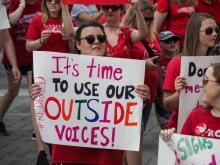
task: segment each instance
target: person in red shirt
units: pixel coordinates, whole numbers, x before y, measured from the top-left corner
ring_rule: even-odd
[[[3,54],[3,58],[2,62],[7,72],[8,84],[8,90],[1,99],[0,102],[0,121],[2,122],[5,115],[7,111],[14,99],[18,94],[21,82],[22,77],[14,81],[14,78],[12,73],[14,72],[14,66],[12,62],[12,58],[13,54],[16,55],[17,62],[16,62],[22,76],[26,76],[28,85],[29,93],[30,93],[31,82],[32,78],[32,54],[27,52],[25,49],[25,36],[27,29],[28,26],[31,20],[38,11],[40,11],[40,3],[36,0],[31,0],[27,2],[24,0],[11,0],[11,4],[9,10],[9,20],[12,26],[10,30],[10,36],[8,33],[8,35],[12,41],[9,45],[5,47],[5,53]],[[6,129],[5,130],[5,135],[9,135]],[[15,48],[15,53],[14,51]]]
[[[219,32],[219,29],[215,21],[214,17],[206,13],[197,13],[199,14],[194,14],[190,19],[188,24],[187,29],[184,47],[182,55],[185,56],[204,56],[209,55],[209,54],[214,46]],[[180,71],[181,57],[179,56],[175,56],[170,62],[168,65],[166,74],[163,88],[164,90],[164,98],[163,103],[164,107],[168,112],[172,112],[172,114],[168,122],[168,128],[177,128],[178,118],[178,112],[179,96],[180,90],[184,89],[185,86],[187,82],[186,81],[184,77],[178,76],[180,75]]]
[[[161,48],[161,55],[159,60],[160,72],[160,77],[157,92],[157,97],[155,103],[155,108],[157,119],[158,122],[161,128],[162,129],[166,129],[168,120],[171,114],[171,113],[166,111],[163,107],[163,102],[162,104],[163,96],[163,82],[165,78],[167,67],[168,63],[170,62],[172,58],[178,54],[179,44],[180,37],[179,37],[170,31],[164,31],[159,33],[160,44]]]
[[[52,163],[65,165],[69,164],[73,164],[77,165],[82,164],[107,165],[122,165],[123,155],[124,152],[120,150],[102,149],[83,147],[68,146],[60,145],[53,144]],[[88,22],[83,24],[77,29],[75,37],[76,44],[79,54],[98,56],[105,56],[106,51],[105,44],[107,38],[105,34],[104,27],[100,24],[96,22]],[[149,99],[149,88],[145,85],[139,85],[135,87],[138,94],[143,100]],[[33,84],[32,89],[32,99],[35,99],[39,94],[41,90],[38,84]]]
[[[220,67],[220,63],[216,63],[216,64],[211,65],[207,70],[204,77],[203,78],[203,94],[202,98],[203,106],[199,106],[192,110],[192,111],[189,115],[184,123],[183,127],[181,131],[181,134],[211,138],[220,139],[219,130],[220,132],[220,109],[219,105],[220,99],[220,72],[219,74]],[[161,135],[164,140],[168,140],[171,136],[175,130],[176,129],[168,129],[170,130],[161,131]]]
[[[141,40],[141,38],[146,37],[146,33],[147,29],[145,21],[139,6],[140,0],[138,0],[136,4],[135,5],[135,12],[137,20],[137,24],[138,30],[130,29],[131,28],[121,26],[121,21],[120,23],[121,18],[121,14],[123,6],[121,5],[111,5],[113,6],[107,5],[103,5],[102,7],[103,13],[103,17],[104,15],[106,22],[102,25],[104,25],[107,38],[106,48],[108,56],[112,57],[125,58],[129,58],[129,52],[132,44]]]
[[[47,51],[60,52],[66,53],[70,51],[69,46],[69,41],[63,39],[68,35],[72,35],[73,31],[72,29],[66,29],[63,34],[62,26],[62,22],[65,27],[66,21],[70,22],[71,18],[67,13],[69,13],[67,5],[63,5],[63,3],[59,0],[43,0],[42,3],[42,14],[35,16],[29,26],[26,36],[26,49],[29,53],[35,50]],[[39,131],[37,127],[36,118],[39,116],[35,115],[33,110],[34,119],[35,118],[34,122],[36,137],[36,139],[38,147],[38,152],[39,152],[38,156],[37,165],[40,165],[49,164],[46,158],[45,149],[44,144],[41,138]],[[33,101],[32,104],[32,108],[34,111],[33,105]],[[50,147],[51,149],[51,145],[49,145]]]
[[[161,31],[168,30],[179,36],[181,38],[180,43],[180,50],[182,50],[184,39],[185,34],[188,21],[190,17],[194,14],[196,10],[195,9],[197,5],[197,1],[195,0],[191,0],[187,1],[183,0],[160,0],[157,5],[155,13],[154,26],[154,30],[159,33]]]

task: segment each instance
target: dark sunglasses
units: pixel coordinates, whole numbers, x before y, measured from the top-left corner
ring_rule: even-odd
[[[61,3],[60,2],[60,0],[46,0],[47,3],[52,3],[53,2],[57,4]]]
[[[210,27],[205,28],[207,29],[201,30],[199,31],[204,31],[206,35],[212,35],[215,30],[216,35],[217,34],[219,34],[219,27],[214,28]]]
[[[103,11],[109,11],[110,8],[112,11],[117,11],[123,7],[119,5],[110,5],[112,6],[107,5],[103,5],[102,8]]]
[[[203,86],[207,85],[208,81],[219,83],[218,81],[214,80],[210,80],[204,77],[203,76],[202,82]]]
[[[164,41],[162,41],[166,44],[170,44],[174,42],[175,43],[179,40],[175,38],[171,38],[169,39],[168,39]]]
[[[153,21],[154,17],[144,17],[145,21],[145,22],[152,21]]]
[[[91,45],[94,44],[96,37],[97,39],[100,43],[104,43],[106,40],[106,35],[101,35],[93,36],[95,35],[90,35],[88,36],[87,36],[83,38],[79,39],[81,40],[85,39],[87,42],[87,43]]]

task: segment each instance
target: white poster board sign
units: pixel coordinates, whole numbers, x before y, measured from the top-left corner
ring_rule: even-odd
[[[186,78],[187,84],[186,88],[180,92],[179,112],[178,121],[178,132],[180,132],[185,121],[188,115],[197,105],[201,104],[199,100],[200,100],[202,93],[202,79],[204,75],[206,70],[212,63],[216,63],[220,62],[220,56],[199,56],[195,57],[183,56],[181,58],[181,71],[180,75]]]
[[[37,51],[33,53],[34,69],[34,77],[35,83],[41,84],[42,90],[41,95],[34,101],[35,113],[42,138],[46,142],[56,144],[97,148],[130,150],[139,151],[140,137],[141,120],[143,101],[135,91],[135,86],[140,85],[144,83],[144,77],[145,65],[143,60],[134,60],[84,55],[50,52],[41,52]]]
[[[170,141],[166,142],[167,147],[159,147],[160,149],[158,153],[168,153],[166,161],[166,165],[220,165],[220,157],[219,152],[220,144],[220,140],[208,138],[192,136],[183,135],[177,134],[173,134],[172,138]],[[177,164],[173,163],[173,156],[177,157],[176,158],[176,163]],[[164,162],[159,162],[158,160],[158,165],[164,165]],[[170,154],[170,150],[172,150],[173,154]],[[160,155],[157,156],[160,157]]]

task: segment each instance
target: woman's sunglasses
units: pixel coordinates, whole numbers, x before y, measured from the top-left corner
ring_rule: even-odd
[[[218,83],[218,81],[214,80],[210,80],[204,77],[203,76],[202,82],[203,86],[207,85],[208,81],[214,82]]]
[[[60,2],[60,0],[46,0],[47,3],[52,3],[53,2],[57,4],[61,3]]]
[[[109,11],[110,8],[112,11],[117,11],[123,7],[119,5],[110,5],[112,6],[107,5],[103,5],[102,8],[103,11]]]
[[[216,35],[217,34],[219,34],[219,28],[217,27],[215,28],[209,27],[203,30],[201,30],[199,31],[204,31],[206,35],[212,35],[215,30]]]
[[[88,36],[87,36],[83,38],[79,39],[81,40],[85,39],[87,42],[87,43],[91,45],[94,44],[94,43],[96,39],[97,37],[97,39],[100,43],[104,43],[106,40],[106,35],[101,35],[93,36],[95,35],[90,35]]]

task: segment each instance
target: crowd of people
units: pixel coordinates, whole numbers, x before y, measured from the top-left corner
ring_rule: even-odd
[[[68,164],[121,165],[142,165],[142,137],[148,122],[152,106],[154,103],[158,123],[161,128],[161,136],[166,140],[177,130],[178,120],[178,110],[180,91],[184,89],[187,83],[185,77],[180,77],[181,60],[181,56],[199,56],[220,55],[220,39],[219,35],[220,17],[220,1],[216,0],[160,0],[156,1],[146,0],[138,0],[125,5],[120,4],[108,5],[88,5],[80,4],[66,5],[60,0],[0,0],[0,15],[9,15],[0,21],[0,52],[4,52],[2,56],[2,62],[6,72],[8,83],[8,88],[6,93],[0,99],[0,136],[10,136],[3,121],[6,113],[15,98],[18,94],[22,78],[26,76],[30,99],[30,103],[33,125],[33,136],[36,136],[37,152],[37,165],[47,165],[50,163],[47,158],[46,146],[42,140],[36,121],[33,103],[33,100],[38,96],[41,91],[40,85],[34,83],[33,76],[33,63],[32,52],[36,50],[79,54],[144,60],[146,69],[145,74],[144,84],[137,84],[136,89],[137,94],[143,99],[142,121],[140,150],[139,152],[129,151],[76,147],[51,144],[48,144],[50,153],[52,158],[51,163],[55,165]],[[220,117],[220,109],[219,105],[220,93],[220,64],[213,64],[207,70],[203,79],[203,84],[204,94],[202,99],[204,106],[196,107],[188,117],[181,132],[183,134],[209,137],[208,134],[198,134],[195,130],[196,126],[202,121],[206,121],[207,127],[213,130],[219,129]],[[5,22],[2,28],[1,22]],[[195,118],[199,120],[192,120]]]

